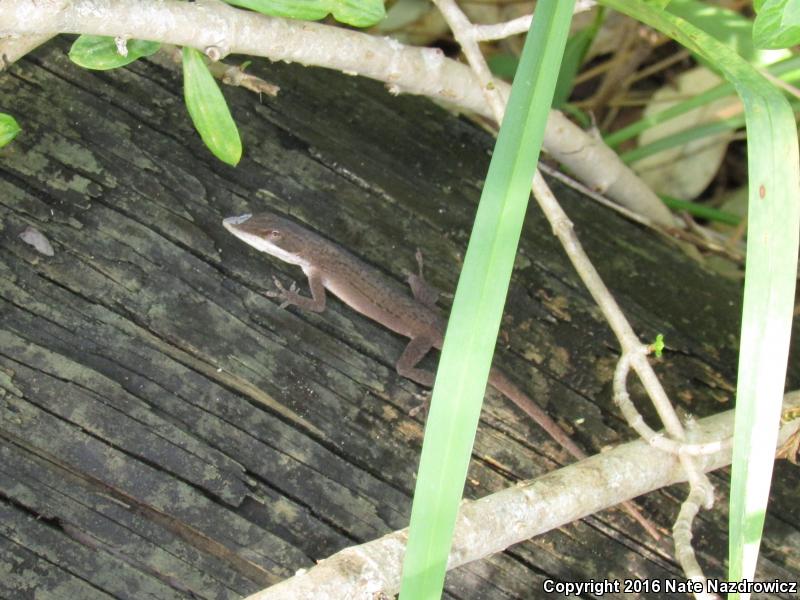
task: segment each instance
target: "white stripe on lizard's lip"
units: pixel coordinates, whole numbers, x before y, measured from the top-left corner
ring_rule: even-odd
[[[242,215],[230,217],[223,219],[223,223],[225,226],[232,225],[238,225],[248,220],[252,217],[252,213],[247,213]]]

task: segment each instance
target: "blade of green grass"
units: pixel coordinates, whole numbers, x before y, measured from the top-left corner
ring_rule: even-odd
[[[627,14],[665,33],[715,66],[734,85],[744,104],[748,139],[749,202],[748,207],[748,237],[741,341],[740,346],[730,509],[729,580],[753,579],[769,492],[787,363],[794,297],[800,222],[800,158],[794,117],[787,101],[776,88],[730,48],[675,15],[653,9],[648,2],[629,0],[603,0],[604,4]]]
[[[647,129],[697,108],[734,93],[734,88],[732,84],[726,82],[688,99],[637,121],[604,137],[604,141],[609,145],[614,147]],[[791,84],[800,80],[800,56],[792,56],[768,67],[767,71],[771,74]]]
[[[586,53],[596,36],[605,18],[605,11],[601,6],[591,24],[573,34],[568,38],[554,94],[553,107],[559,109],[568,101],[574,85],[574,81],[584,60]]]
[[[637,135],[645,130],[697,108],[734,93],[734,88],[732,84],[725,82],[706,91],[656,113],[654,113],[604,137],[604,142],[613,147]],[[800,78],[800,56],[792,56],[768,67],[767,72],[789,83],[797,82]]]
[[[731,132],[739,129],[746,124],[745,114],[739,114],[728,118],[707,122],[660,138],[650,143],[642,145],[619,155],[620,159],[628,165],[671,148],[684,146],[690,142],[715,135],[724,132]],[[790,103],[792,111],[796,113],[800,108],[800,102]]]
[[[671,209],[675,211],[685,211],[692,216],[728,225],[735,226],[739,224],[741,220],[737,215],[705,205],[664,195],[659,195],[663,202]]]
[[[662,137],[652,142],[637,147],[629,151],[621,153],[619,157],[625,164],[630,164],[674,147],[681,147],[695,140],[713,136],[719,133],[734,131],[742,127],[745,123],[745,116],[741,114],[735,116],[705,123]],[[719,143],[712,139],[710,143]],[[698,153],[703,148],[697,148]]]
[[[413,504],[400,596],[401,600],[431,600],[440,598],[456,515],[463,493],[464,484],[512,268],[548,113],[569,28],[575,0],[541,0],[537,3],[532,27],[528,34],[482,194],[453,305],[432,397]]]

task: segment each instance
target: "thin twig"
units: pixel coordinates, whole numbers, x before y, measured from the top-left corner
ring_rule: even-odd
[[[265,94],[274,97],[281,91],[279,86],[256,76],[245,72],[242,66],[232,65],[224,63],[220,61],[209,61],[207,66],[214,77],[218,79],[227,85],[242,87],[258,94]],[[171,60],[173,64],[182,64],[182,54],[180,49],[171,45],[166,45],[161,48]],[[158,63],[158,59],[150,58]]]
[[[628,353],[621,356],[615,370],[613,380],[614,400],[629,425],[646,441],[651,445],[663,451],[674,454],[684,454],[692,456],[699,456],[714,453],[731,447],[733,441],[732,437],[722,440],[693,444],[675,441],[655,432],[647,425],[642,416],[636,409],[626,389],[626,379],[629,372],[632,354]],[[648,346],[642,345],[636,352],[647,355],[648,351]]]
[[[691,230],[672,228],[665,229],[651,220],[612,201],[557,169],[552,167],[545,163],[539,162],[539,169],[546,174],[609,209],[618,213],[624,217],[649,229],[660,236],[669,243],[674,244],[680,248],[685,248],[680,242],[685,242],[705,251],[723,256],[741,265],[744,263],[743,248],[737,248],[729,244],[729,240],[720,233],[703,226],[693,223]]]
[[[528,14],[506,22],[488,25],[475,25],[475,39],[478,41],[488,41],[502,39],[514,35],[527,32],[530,27],[532,20],[532,15]]]
[[[709,495],[713,496],[713,489],[703,484],[697,485],[690,484],[690,492],[687,498],[682,504],[677,518],[673,526],[673,537],[675,548],[675,554],[688,580],[695,582],[701,589],[693,594],[699,600],[716,600],[718,596],[707,591],[707,579],[697,561],[695,552],[691,543],[692,537],[692,523],[701,506],[705,504]],[[704,482],[708,482],[707,477]]]
[[[502,23],[492,24],[473,24],[475,41],[488,41],[502,39],[518,34],[527,32],[530,27],[532,20],[532,15],[528,14]],[[596,0],[577,0],[574,9],[574,14],[592,9],[596,4]]]
[[[779,88],[783,89],[795,97],[800,99],[800,89],[790,84],[786,81],[770,73],[764,68],[758,69],[759,73]]]
[[[507,94],[503,94],[493,78],[490,70],[481,52],[478,44],[477,29],[469,20],[454,0],[434,0],[434,3],[442,14],[451,29],[480,85],[484,98],[491,110],[491,114],[497,122],[501,124],[507,100]]]

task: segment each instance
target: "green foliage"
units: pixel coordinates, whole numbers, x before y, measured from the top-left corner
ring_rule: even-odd
[[[141,40],[127,40],[127,57],[119,54],[114,37],[104,36],[81,35],[74,42],[69,53],[69,58],[75,63],[84,68],[96,70],[109,70],[127,65],[142,57],[151,55],[159,49],[161,43]]]
[[[655,357],[660,358],[662,354],[665,347],[663,334],[657,334],[655,341],[651,344],[651,348],[653,353]]]
[[[369,27],[381,21],[386,16],[383,0],[224,0],[229,4],[252,10],[267,15],[303,20],[317,20],[325,18],[328,14],[332,14],[337,21],[357,27]]]
[[[613,147],[651,127],[679,116],[689,111],[734,93],[734,87],[726,81],[704,92],[637,121],[604,137],[604,142]],[[800,81],[800,56],[791,56],[767,67],[769,73],[790,83]]]
[[[513,79],[519,63],[519,59],[515,55],[508,53],[496,53],[498,54],[493,54],[487,59],[487,63],[492,73],[497,76],[509,80]]]
[[[735,50],[740,56],[752,64],[764,65],[777,59],[774,52],[757,49],[753,42],[753,22],[738,12],[698,0],[672,0],[666,10],[681,18]],[[716,61],[705,60],[701,53],[695,53],[699,60],[713,69]]]
[[[800,0],[766,0],[759,3],[753,31],[753,39],[756,46],[760,48],[785,48],[800,43]]]
[[[740,114],[731,117],[698,125],[660,138],[650,143],[641,145],[629,151],[620,154],[620,159],[627,164],[630,164],[674,147],[682,147],[695,140],[713,136],[722,132],[733,131],[742,127],[746,121],[744,115]]]
[[[225,162],[235,166],[241,158],[242,148],[238,130],[223,96],[216,82],[208,69],[200,52],[192,48],[184,47],[183,55],[184,96],[187,108],[195,127],[206,145],[216,157]]]
[[[769,493],[787,365],[794,299],[800,224],[800,159],[795,119],[788,102],[776,88],[730,48],[686,21],[666,12],[658,11],[638,0],[602,0],[606,5],[626,13],[662,31],[717,68],[734,85],[744,104],[748,138],[748,163],[749,185],[746,274],[738,373],[730,512],[729,580],[753,579]]]
[[[693,216],[698,218],[733,226],[739,225],[741,219],[735,214],[714,208],[705,204],[696,202],[683,200],[664,195],[659,196],[666,206],[675,211],[684,211]]]
[[[709,122],[665,136],[647,144],[641,145],[634,149],[620,154],[620,158],[627,164],[631,164],[637,161],[671,148],[682,147],[695,140],[713,136],[719,133],[738,130],[745,125],[745,114],[739,114],[728,118]],[[791,103],[793,110],[800,110],[800,103]]]
[[[238,130],[232,118],[224,97],[207,67],[201,54],[195,49],[183,48],[184,93],[186,105],[194,125],[206,145],[218,159],[235,166],[241,158],[242,148]],[[155,53],[160,47],[160,43],[138,40],[128,40],[126,45],[127,49],[127,56],[120,55],[114,37],[82,35],[75,40],[68,55],[72,61],[85,68],[97,70],[106,70],[124,66],[138,59]]]
[[[553,108],[561,108],[568,100],[573,87],[575,78],[580,69],[589,48],[601,26],[605,15],[604,9],[600,7],[591,25],[580,30],[570,36],[567,42],[554,95]]]
[[[560,108],[560,110],[569,116],[581,127],[585,129],[591,128],[594,124],[592,117],[589,113],[570,103],[565,103]]]
[[[14,139],[21,130],[21,129],[14,117],[6,113],[0,113],[0,147],[4,146]]]
[[[574,0],[539,0],[512,88],[505,115],[490,164],[454,300],[433,393],[420,462],[413,505],[400,594],[401,600],[431,600],[440,598],[456,515],[463,493],[464,484],[515,255],[554,88],[574,6]]]

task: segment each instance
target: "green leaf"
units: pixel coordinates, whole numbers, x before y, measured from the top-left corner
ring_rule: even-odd
[[[575,78],[582,64],[587,51],[596,36],[603,21],[605,13],[604,9],[600,7],[593,22],[588,26],[571,35],[567,42],[555,91],[553,102],[553,108],[561,108],[568,100],[573,88]]]
[[[762,48],[769,48],[773,49],[786,48],[800,43],[800,0],[766,0],[762,4],[756,17],[753,32],[753,39],[756,46]]]
[[[319,20],[331,13],[337,21],[357,27],[369,27],[381,21],[386,15],[383,0],[224,0],[229,4],[253,10],[266,15],[303,20]]]
[[[683,211],[695,217],[728,225],[735,226],[741,224],[741,217],[733,213],[711,207],[706,204],[683,200],[662,194],[660,197],[666,206],[675,211]]]
[[[380,23],[377,28],[379,32],[391,32],[406,28],[423,17],[423,16],[431,11],[431,4],[429,0],[396,0],[390,5],[385,18]]]
[[[432,395],[413,503],[400,592],[400,600],[431,600],[440,598],[457,513],[463,494],[464,484],[518,243],[554,89],[574,7],[574,0],[538,0],[532,24],[526,40],[485,182],[453,303]]]
[[[667,11],[682,18],[732,48],[751,64],[764,65],[773,62],[779,58],[775,56],[775,52],[755,48],[753,40],[753,22],[738,12],[698,0],[672,0],[668,7]],[[698,53],[694,54],[703,62],[702,56]],[[711,60],[705,63],[712,66]]]
[[[74,42],[69,53],[69,58],[75,63],[84,68],[96,70],[107,70],[124,66],[142,57],[151,55],[159,49],[161,43],[141,40],[127,40],[127,57],[119,54],[114,37],[102,36],[81,35]]]
[[[654,354],[657,358],[661,357],[665,347],[663,334],[657,334],[656,338],[651,347]]]
[[[492,73],[497,76],[506,79],[511,80],[514,76],[520,60],[512,54],[508,53],[499,53],[491,55],[488,59],[487,63]]]
[[[183,58],[184,92],[186,105],[194,125],[206,145],[213,154],[222,161],[235,166],[241,158],[242,148],[238,130],[229,110],[228,106],[216,82],[207,67],[200,52],[193,48],[183,47]]]
[[[0,147],[4,146],[14,139],[21,129],[14,117],[5,113],[0,113]]]

